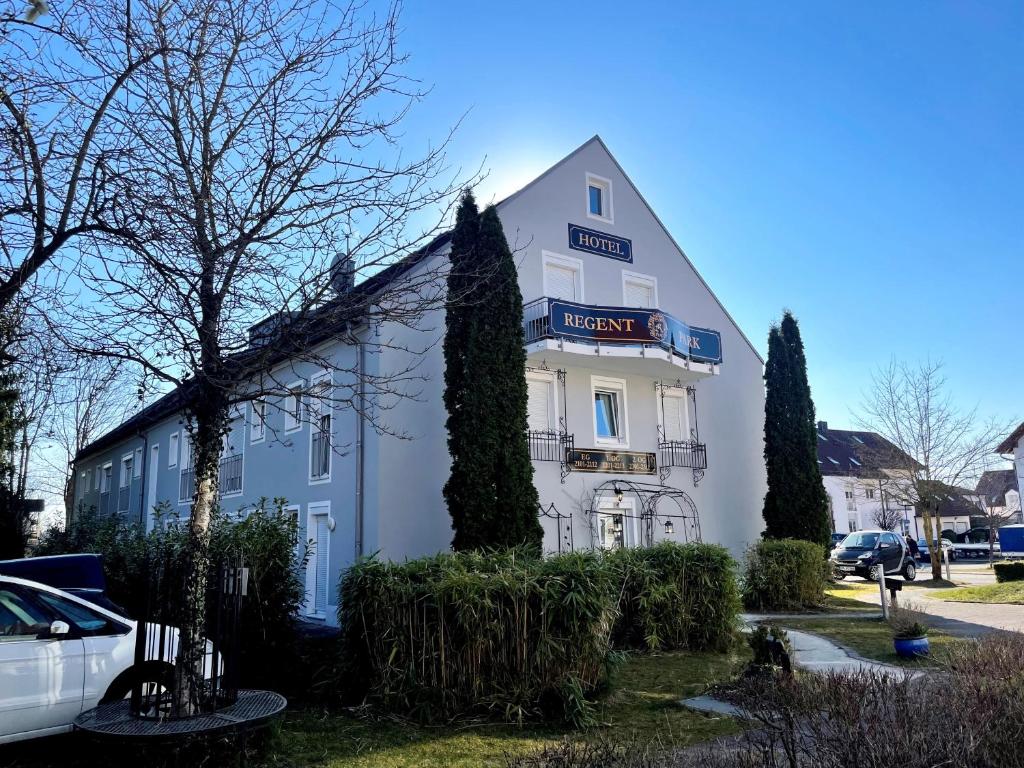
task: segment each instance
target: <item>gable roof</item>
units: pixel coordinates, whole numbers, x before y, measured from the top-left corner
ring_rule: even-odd
[[[1006,506],[1006,492],[1017,490],[1017,479],[1013,469],[985,471],[979,480],[975,492],[982,497],[988,506],[997,507]]]
[[[540,182],[592,144],[598,144],[618,170],[723,313],[762,364],[764,359],[717,296],[600,137],[597,133],[518,190],[494,204],[497,209],[517,198]],[[185,382],[143,409],[112,430],[83,448],[76,455],[75,460],[104,449],[132,436],[181,410],[187,400],[190,384]],[[361,305],[364,309],[374,295],[425,259],[441,251],[451,240],[452,230],[440,234],[429,243],[357,284],[352,290],[366,299]],[[323,307],[303,318],[303,343],[307,345],[318,343],[341,331],[357,318],[352,316],[339,320],[334,313],[345,299],[338,297],[325,303]],[[234,358],[244,362],[247,350],[242,350]]]
[[[999,454],[1012,453],[1015,449],[1016,445],[1024,436],[1024,422],[1022,422],[1013,432],[997,446],[994,452]]]
[[[887,476],[884,470],[903,469],[913,466],[919,467],[916,461],[888,440],[874,432],[868,431],[830,429],[825,421],[817,423],[817,455],[819,467],[823,476],[849,476],[863,478],[879,478]]]

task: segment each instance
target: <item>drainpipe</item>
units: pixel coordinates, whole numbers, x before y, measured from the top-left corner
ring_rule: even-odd
[[[144,432],[140,430],[137,435],[143,438],[143,447],[141,460],[140,483],[140,518],[139,522],[143,526],[144,532],[147,527],[146,514],[147,465],[149,461],[148,432]]]
[[[358,560],[363,554],[364,548],[364,445],[365,427],[365,411],[366,401],[364,380],[366,367],[366,350],[365,343],[359,340],[355,334],[350,331],[349,339],[357,345],[357,410],[355,492],[355,515],[354,544],[355,556]]]

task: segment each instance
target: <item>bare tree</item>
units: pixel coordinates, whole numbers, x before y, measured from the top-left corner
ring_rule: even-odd
[[[218,502],[218,473],[222,442],[233,409],[247,401],[290,395],[311,397],[309,418],[319,420],[341,406],[356,409],[378,430],[390,429],[381,413],[398,398],[417,396],[422,345],[400,339],[396,329],[417,327],[427,311],[444,305],[445,274],[432,260],[435,239],[461,187],[445,160],[446,139],[410,155],[397,149],[397,128],[422,90],[402,73],[406,59],[397,47],[398,11],[392,6],[381,16],[369,15],[361,5],[299,0],[136,0],[129,21],[116,5],[98,4],[90,13],[104,40],[127,41],[124,51],[108,45],[90,53],[95,67],[108,73],[131,61],[134,74],[123,82],[124,98],[111,103],[105,115],[121,136],[121,152],[105,159],[104,171],[117,185],[98,184],[89,217],[102,227],[78,273],[85,288],[72,348],[139,365],[145,391],[176,387],[190,437],[195,487],[189,523],[192,570],[186,595],[191,617],[181,636],[178,694],[186,712],[197,709],[203,661],[202,627],[211,515]],[[361,355],[338,356],[326,348],[336,338],[356,339],[361,351],[399,350],[404,361],[389,369],[365,365]],[[312,363],[331,374],[329,381],[292,387],[296,362]]]
[[[871,391],[866,395],[858,418],[865,428],[878,433],[898,449],[883,456],[872,456],[870,460],[890,469],[883,483],[884,491],[898,504],[915,508],[922,518],[926,539],[931,540],[932,553],[941,553],[939,504],[951,491],[967,485],[972,487],[986,465],[1000,435],[1006,431],[1006,425],[993,422],[979,422],[977,409],[963,410],[952,401],[940,363],[928,361],[915,366],[893,361],[873,374]],[[940,557],[932,556],[933,579],[941,579]]]
[[[997,530],[1001,527],[1019,520],[1021,515],[1021,506],[1019,497],[1011,488],[1004,488],[1002,494],[991,494],[986,492],[979,487],[978,502],[984,524],[988,531],[989,557],[991,563],[994,559],[994,546],[997,536]],[[1002,503],[997,502],[1001,495]]]

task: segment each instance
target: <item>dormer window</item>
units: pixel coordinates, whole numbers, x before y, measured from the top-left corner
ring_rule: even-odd
[[[835,466],[839,466],[839,462],[830,456],[827,456],[828,460]]]
[[[586,191],[587,217],[608,223],[612,223],[613,219],[611,180],[588,173],[586,177]]]
[[[855,465],[859,467],[863,465],[856,459],[852,457],[850,457],[850,462]]]

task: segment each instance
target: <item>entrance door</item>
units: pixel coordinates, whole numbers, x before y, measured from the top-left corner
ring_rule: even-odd
[[[306,583],[307,589],[306,614],[316,618],[326,618],[330,591],[329,569],[330,546],[330,509],[327,503],[309,504],[307,519],[307,538],[312,542],[306,569]]]

